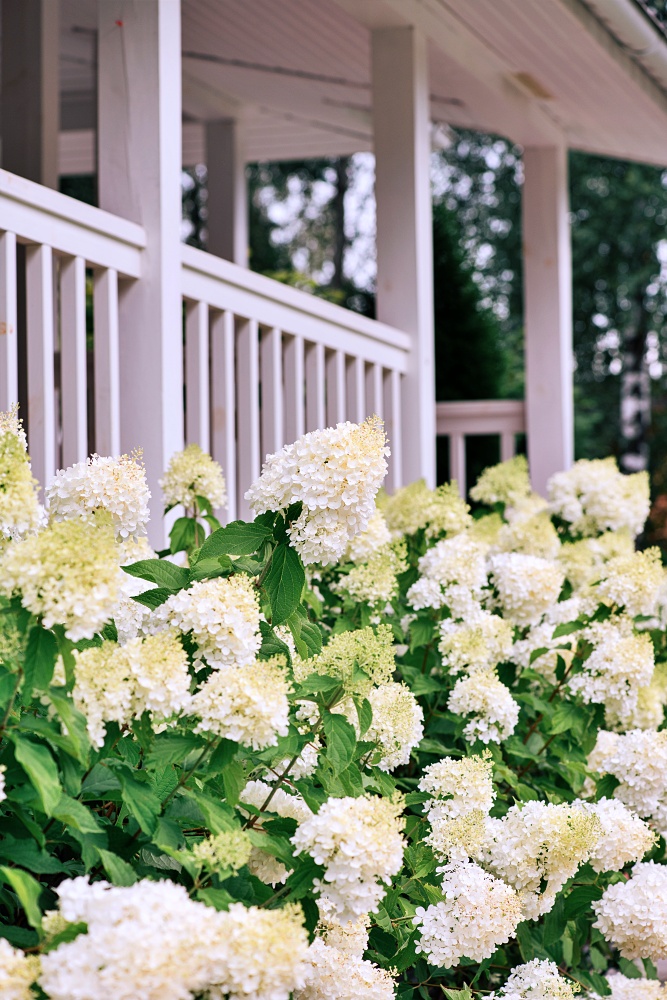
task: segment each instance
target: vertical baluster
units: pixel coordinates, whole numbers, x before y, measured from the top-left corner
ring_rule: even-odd
[[[348,359],[346,377],[347,419],[358,423],[364,420],[366,416],[365,393],[365,367],[363,359],[356,357]]]
[[[384,377],[384,403],[383,410],[385,417],[385,428],[391,451],[387,486],[392,492],[403,486],[401,395],[402,384],[400,373],[394,370],[386,370]]]
[[[503,462],[513,458],[516,452],[516,437],[514,433],[505,432],[501,434],[501,461]]]
[[[56,470],[56,438],[55,415],[53,293],[53,257],[51,248],[44,245],[34,245],[26,248],[26,292],[27,344],[30,361],[28,368],[28,416],[31,454],[33,471],[43,488],[50,481]]]
[[[325,424],[325,353],[324,344],[308,344],[306,352],[306,430],[310,431],[323,428]]]
[[[190,302],[186,309],[186,443],[197,443],[207,453],[210,449],[209,338],[209,326],[208,305],[203,302]]]
[[[101,455],[119,455],[121,450],[120,441],[120,373],[119,350],[118,295],[118,280],[116,271],[111,268],[97,271],[94,277],[93,302],[94,316],[94,376],[95,398],[95,451]],[[142,442],[136,440],[131,446],[140,447]]]
[[[17,285],[16,262],[16,238],[14,233],[6,232],[0,234],[0,411],[5,411],[18,401],[18,363],[17,340]]]
[[[465,435],[457,432],[449,435],[450,447],[450,479],[457,481],[460,495],[465,498],[467,493],[466,472],[466,454]]]
[[[247,518],[252,516],[248,505],[244,498],[244,494],[253,481],[259,476],[261,462],[260,453],[259,384],[259,358],[258,325],[256,320],[248,319],[240,323],[237,332],[237,382],[238,444],[238,474],[237,509],[240,517]]]
[[[283,390],[282,353],[282,331],[275,327],[262,330],[260,349],[261,379],[262,394],[261,403],[261,443],[262,457],[280,450],[284,444]]]
[[[61,320],[60,327],[61,367],[62,431],[63,435],[62,460],[65,467],[85,460],[88,453],[87,414],[87,362],[86,339],[86,276],[84,259],[79,256],[65,259],[61,262],[60,287]]]
[[[211,374],[212,452],[213,457],[222,467],[226,480],[228,499],[226,520],[231,521],[237,518],[237,471],[235,391],[235,326],[233,313],[226,311],[214,314],[211,325]]]
[[[303,338],[296,336],[287,337],[284,347],[284,382],[285,404],[285,437],[287,443],[292,443],[305,432],[304,406],[304,343]]]
[[[329,426],[345,421],[346,417],[345,382],[345,354],[341,351],[337,350],[329,353],[326,362],[326,421]]]
[[[378,364],[371,364],[366,367],[365,381],[365,385],[367,409],[368,414],[375,414],[381,418],[383,415],[383,389],[382,366]]]

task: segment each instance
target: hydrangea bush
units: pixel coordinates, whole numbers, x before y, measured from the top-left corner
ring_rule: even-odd
[[[155,553],[145,537],[149,497],[139,455],[92,459],[57,474],[40,507],[17,414],[0,416],[0,996],[5,1000],[344,1000],[486,995],[496,1000],[572,1000],[578,994],[626,1000],[664,999],[655,964],[667,958],[667,729],[667,578],[656,551],[634,551],[649,505],[645,475],[622,476],[612,461],[580,463],[553,478],[546,499],[533,494],[522,457],[485,471],[472,491],[473,513],[452,483],[432,491],[419,482],[388,496],[381,492],[388,449],[379,420],[313,432],[271,457],[246,496],[257,517],[221,526],[216,516],[226,499],[223,471],[192,445],[173,459],[162,482],[164,508],[181,507],[166,550]]]

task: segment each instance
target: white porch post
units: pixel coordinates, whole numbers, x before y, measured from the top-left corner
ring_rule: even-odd
[[[172,454],[183,447],[183,351],[180,246],[181,198],[181,89],[180,0],[101,0],[99,7],[99,206],[143,225],[148,233],[141,278],[125,287],[119,300],[121,409],[121,446],[124,451],[141,446],[152,496],[153,544],[161,544],[160,492],[157,481]]]
[[[416,28],[401,27],[377,29],[372,33],[372,73],[374,140],[376,165],[377,237],[377,314],[379,319],[409,333],[412,338],[409,370],[403,382],[402,420],[403,430],[403,478],[407,482],[424,477],[430,486],[435,485],[435,402],[431,201],[430,180],[430,139],[426,41]]]
[[[208,250],[215,255],[243,266],[248,266],[248,213],[243,134],[243,122],[228,119],[209,122],[206,127],[206,140],[208,183]]]
[[[59,3],[54,0],[2,0],[1,11],[2,33],[1,70],[2,168],[52,188],[58,188],[59,74]]]
[[[526,375],[526,412],[529,464],[533,487],[539,492],[545,493],[548,479],[553,473],[569,467],[573,460],[573,421],[572,272],[568,208],[567,147],[559,146],[529,147],[524,150],[523,228],[524,254],[525,351]]]

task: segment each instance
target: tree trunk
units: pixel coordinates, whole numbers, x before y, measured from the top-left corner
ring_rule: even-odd
[[[643,305],[643,289],[636,299],[634,308],[635,316],[634,330],[625,339],[620,395],[621,441],[621,453],[620,464],[623,471],[631,473],[648,469],[649,451],[648,434],[651,416],[650,379],[645,360],[647,335],[649,331],[649,315]]]
[[[331,288],[342,289],[344,282],[344,258],[348,240],[345,231],[345,198],[349,185],[349,173],[350,157],[339,157],[336,162],[336,190],[332,200],[332,206],[334,230],[333,260],[334,270],[331,282]]]

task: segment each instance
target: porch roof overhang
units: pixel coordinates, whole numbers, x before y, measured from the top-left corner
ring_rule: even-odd
[[[251,0],[182,0],[184,159],[187,164],[204,159],[204,123],[225,118],[244,119],[248,161],[338,155],[373,149],[369,37],[373,28],[411,24],[417,26],[429,40],[431,115],[434,123],[497,132],[525,145],[549,144],[562,137],[573,149],[667,165],[667,40],[632,0],[413,0]],[[95,6],[86,0],[62,0],[61,84],[64,155],[85,160],[92,145],[84,137],[95,124]],[[610,15],[620,9],[620,20]]]

